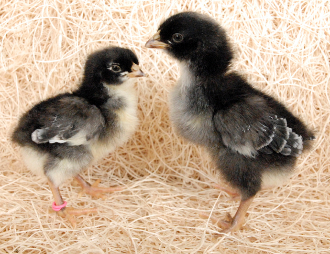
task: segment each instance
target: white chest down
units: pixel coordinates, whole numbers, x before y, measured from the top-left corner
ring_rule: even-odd
[[[198,109],[197,104],[190,101],[191,97],[189,94],[194,88],[194,81],[193,77],[187,66],[183,64],[180,66],[181,74],[180,78],[170,94],[170,101],[169,105],[170,109],[170,117],[173,124],[178,133],[187,139],[191,141],[196,143],[201,144],[209,143],[214,137],[211,135],[214,130],[214,126],[212,122],[212,113],[204,109]]]
[[[108,108],[116,114],[116,121],[115,125],[116,131],[110,133],[113,135],[106,136],[106,138],[101,141],[97,141],[91,144],[91,149],[94,159],[97,160],[103,157],[112,152],[115,148],[124,144],[133,134],[138,124],[137,111],[137,99],[136,92],[133,86],[133,82],[128,81],[124,82],[126,83],[119,86],[111,86],[111,93],[113,99],[119,99],[119,98],[123,101],[124,105],[121,109],[116,109]]]

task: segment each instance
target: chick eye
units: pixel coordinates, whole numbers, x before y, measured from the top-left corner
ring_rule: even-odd
[[[175,33],[174,35],[173,33],[172,39],[175,43],[179,43],[183,41],[183,35],[179,33]]]
[[[120,66],[118,65],[113,65],[110,67],[110,71],[111,70],[114,72],[120,72],[121,70]]]

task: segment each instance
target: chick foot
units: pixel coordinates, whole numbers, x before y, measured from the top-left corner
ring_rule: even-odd
[[[225,219],[221,219],[215,216],[210,216],[210,214],[204,213],[200,213],[200,217],[204,219],[209,219],[210,217],[211,222],[219,227],[223,229],[228,229],[231,225],[233,220],[232,216],[228,213],[227,212],[226,217]]]
[[[69,221],[73,228],[75,228],[77,223],[76,224],[76,220],[74,216],[84,215],[97,212],[97,210],[96,208],[82,209],[77,209],[70,207],[65,207],[58,211],[56,211],[57,214],[63,218],[67,219]]]
[[[76,215],[82,215],[97,212],[97,208],[83,209],[76,209],[68,207],[66,207],[67,202],[64,201],[60,193],[59,188],[54,185],[52,181],[49,180],[48,182],[51,190],[53,194],[55,201],[52,205],[52,210],[62,217],[68,219],[74,229],[76,225],[76,221],[74,217]]]
[[[98,187],[98,184],[102,181],[99,179],[95,182],[92,185],[87,182],[79,175],[78,174],[75,178],[78,182],[82,189],[82,191],[80,194],[81,196],[83,192],[84,193],[91,195],[92,197],[105,199],[106,197],[106,196],[102,194],[106,193],[111,193],[116,191],[120,191],[124,189],[123,187]]]

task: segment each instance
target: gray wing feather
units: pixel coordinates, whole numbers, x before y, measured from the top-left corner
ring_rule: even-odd
[[[45,114],[42,118],[42,127],[35,130],[31,136],[32,140],[36,143],[66,143],[71,146],[86,144],[99,135],[104,126],[104,119],[99,109],[95,106],[90,104],[82,98],[76,97],[68,97],[62,98],[56,103],[56,108],[53,106],[46,110]]]
[[[302,152],[303,144],[302,137],[293,132],[291,128],[288,127],[286,119],[280,118],[269,109],[263,99],[258,97],[256,98],[248,98],[231,106],[230,109],[220,110],[214,114],[214,124],[222,138],[224,145],[241,154],[248,157],[255,157],[259,152],[267,154],[278,153],[287,156],[297,156]]]

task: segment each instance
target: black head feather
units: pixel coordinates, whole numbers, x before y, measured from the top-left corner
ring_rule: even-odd
[[[109,97],[107,90],[104,84],[111,85],[120,85],[128,78],[123,74],[132,72],[132,67],[134,64],[138,65],[139,63],[137,56],[132,51],[128,49],[117,47],[109,47],[95,52],[88,56],[85,66],[83,81],[78,90],[74,92],[75,95],[80,96],[86,99],[91,103],[95,105],[101,105],[106,102]]]
[[[232,53],[225,31],[213,20],[208,16],[193,12],[183,12],[170,17],[161,24],[159,28],[160,41],[167,44],[166,50],[174,57],[181,61],[189,61],[194,62],[197,67],[202,69],[199,71],[221,71],[225,72],[232,58]],[[203,63],[203,65],[198,66],[198,63]]]
[[[109,47],[95,52],[89,56],[86,62],[85,66],[84,79],[83,83],[105,83],[113,85],[119,84],[123,83],[122,76],[121,74],[125,72],[130,72],[134,62],[137,66],[139,64],[137,56],[130,50],[128,49],[117,47]]]

